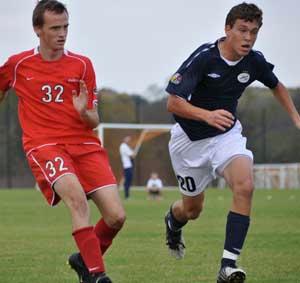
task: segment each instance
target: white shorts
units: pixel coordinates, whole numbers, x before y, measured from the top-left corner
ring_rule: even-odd
[[[223,134],[217,136],[196,141],[191,141],[180,126],[179,124],[175,124],[171,131],[171,138],[169,142],[169,149],[172,165],[179,184],[181,193],[187,196],[195,196],[204,191],[208,184],[218,176],[223,176],[223,172],[226,166],[235,158],[242,155],[246,156],[253,160],[253,155],[251,151],[246,148],[246,138],[241,135],[242,127],[240,122],[237,120],[235,126],[229,131]]]

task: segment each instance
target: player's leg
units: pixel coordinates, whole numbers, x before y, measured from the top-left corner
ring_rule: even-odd
[[[103,255],[112,243],[113,240],[122,227],[125,221],[126,216],[125,211],[122,204],[120,199],[118,190],[116,185],[112,185],[98,190],[91,194],[92,199],[98,208],[102,216],[95,226],[95,232],[100,240],[100,246]]]
[[[77,230],[90,225],[90,213],[88,204],[85,193],[76,176],[71,174],[63,176],[55,182],[54,187],[53,185],[55,191],[63,201],[69,210],[71,215],[72,225],[73,231]]]
[[[194,142],[190,140],[180,127],[179,125],[175,125],[171,132],[171,138],[169,144],[169,149],[172,165],[179,184],[180,191],[182,195],[182,199],[177,201],[171,205],[169,212],[165,216],[167,244],[172,255],[179,259],[184,256],[185,247],[182,235],[182,228],[187,222],[189,220],[198,218],[199,215],[203,207],[204,195],[203,191],[213,178],[212,171],[209,161],[210,153],[212,149],[211,143],[206,140],[198,141]]]
[[[130,188],[132,181],[133,176],[133,172],[132,168],[127,168],[125,169],[124,170],[124,193],[125,199],[128,199],[130,196]]]
[[[236,266],[236,262],[242,250],[245,239],[246,238],[250,221],[250,217],[252,197],[254,188],[253,184],[252,167],[252,159],[247,156],[240,156],[231,161],[224,171],[224,177],[232,190],[233,194],[233,199],[231,208],[228,214],[225,235],[225,239],[223,255],[221,262],[221,266],[216,283],[225,283],[230,282],[243,283],[246,279],[246,273],[241,269]]]
[[[116,186],[116,181],[109,164],[106,152],[100,145],[81,144],[83,145],[67,145],[68,152],[71,154],[74,161],[74,167],[80,183],[84,189],[85,194],[90,197],[95,194],[99,190],[103,190],[111,186]],[[87,278],[82,281],[89,283],[99,282],[111,282],[111,280],[106,276],[104,272],[97,272],[89,271]],[[81,273],[84,270],[85,264],[82,264],[81,257],[85,260],[83,254],[74,253],[69,259],[70,264],[78,273],[78,269]],[[101,247],[101,240],[98,236],[95,227],[91,227],[97,242],[97,247],[96,249],[103,262]]]
[[[90,224],[89,219],[89,208],[85,194],[81,185],[76,175],[72,160],[64,145],[47,146],[34,150],[27,156],[31,169],[42,192],[50,205],[56,205],[61,198],[66,205],[70,212],[73,229],[73,235],[76,242],[89,269],[99,272],[103,271],[104,268],[98,241],[93,228]],[[80,282],[85,275],[90,273],[83,263],[85,269],[78,273]]]
[[[233,194],[233,198],[230,210],[227,217],[226,231],[223,255],[221,262],[221,268],[218,283],[227,282],[245,282],[245,272],[236,266],[236,262],[242,250],[245,239],[246,238],[250,221],[250,217],[252,198],[254,188],[253,184],[252,163],[252,159],[246,156],[239,156],[231,161],[224,171],[224,177],[232,190]]]
[[[213,162],[216,168],[216,173],[224,177],[233,192],[233,201],[229,212],[227,218],[223,256],[221,262],[221,267],[218,276],[217,283],[231,282],[240,283],[245,281],[246,275],[244,271],[236,267],[236,262],[241,252],[248,230],[250,219],[251,204],[254,187],[253,186],[253,176],[252,172],[253,162],[253,157],[252,152],[246,149],[246,140],[241,134],[242,127],[238,121],[233,129],[227,133],[217,138],[218,140],[216,147],[215,157]],[[223,148],[227,148],[226,152]]]
[[[72,268],[77,272],[80,281],[88,282],[90,274],[99,274],[104,275],[105,268],[104,265],[98,239],[95,233],[94,228],[90,223],[90,217],[89,208],[85,193],[79,181],[75,175],[65,175],[56,181],[54,185],[55,191],[64,202],[70,212],[72,221],[73,230],[72,234],[79,250],[81,254],[77,254],[77,258],[74,257],[70,258],[69,262]],[[77,266],[75,261],[76,259],[78,261]]]
[[[182,233],[182,228],[186,225],[189,220],[193,220],[199,217],[200,213],[203,209],[204,195],[204,191],[198,195],[193,197],[182,195],[182,199],[175,202],[171,205],[169,212],[165,215],[166,233],[166,244],[168,245],[171,256],[173,256],[178,259],[184,258],[185,252],[185,244],[184,239]]]

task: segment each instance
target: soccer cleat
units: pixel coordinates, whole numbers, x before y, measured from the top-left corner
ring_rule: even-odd
[[[77,274],[79,279],[79,283],[112,283],[111,279],[103,272],[102,273],[90,274],[80,254],[81,253],[73,253],[69,258],[68,262],[71,268],[75,270]]]
[[[217,283],[244,283],[246,279],[246,274],[242,269],[238,268],[234,268],[226,266],[226,267],[221,268],[218,274],[217,281]]]
[[[89,276],[90,278],[89,272],[83,261],[82,257],[81,257],[80,253],[75,253],[71,255],[68,260],[68,263],[73,270],[77,273],[79,279],[79,283],[88,283],[89,281]]]
[[[185,253],[185,244],[184,239],[182,235],[182,230],[176,231],[177,232],[172,231],[169,227],[168,220],[169,213],[167,213],[165,217],[166,233],[166,245],[168,246],[170,255],[176,258],[177,259],[181,259],[184,257]]]
[[[90,275],[90,277],[89,281],[86,282],[89,283],[112,283],[111,279],[103,272],[104,273],[99,273]]]

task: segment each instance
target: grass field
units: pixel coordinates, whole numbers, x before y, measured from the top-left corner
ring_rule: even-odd
[[[115,283],[136,283],[141,282],[148,283],[152,282],[165,283],[214,283],[223,247],[224,227],[231,196],[229,190],[215,190],[211,189],[207,191],[205,209],[200,219],[189,223],[184,230],[187,249],[186,257],[180,261],[170,258],[165,245],[163,217],[171,202],[179,197],[178,191],[171,191],[165,192],[163,200],[159,202],[146,200],[145,192],[139,191],[132,191],[132,199],[125,202],[127,214],[127,221],[123,230],[106,256],[107,272]],[[76,283],[77,279],[66,263],[67,256],[75,250],[75,246],[71,238],[71,232],[68,213],[62,204],[55,208],[49,208],[44,201],[39,192],[32,190],[0,190],[0,282],[19,283]],[[248,273],[247,283],[300,283],[300,190],[281,191],[275,190],[258,190],[255,195],[254,206],[251,225],[246,243],[239,263]],[[97,219],[97,212],[93,205],[92,210],[94,223]]]

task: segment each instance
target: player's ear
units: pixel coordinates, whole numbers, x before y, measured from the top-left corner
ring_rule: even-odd
[[[35,33],[37,36],[38,37],[40,37],[41,29],[39,26],[34,26],[33,28]]]
[[[225,25],[225,34],[227,34],[232,28],[232,26],[230,25]]]

